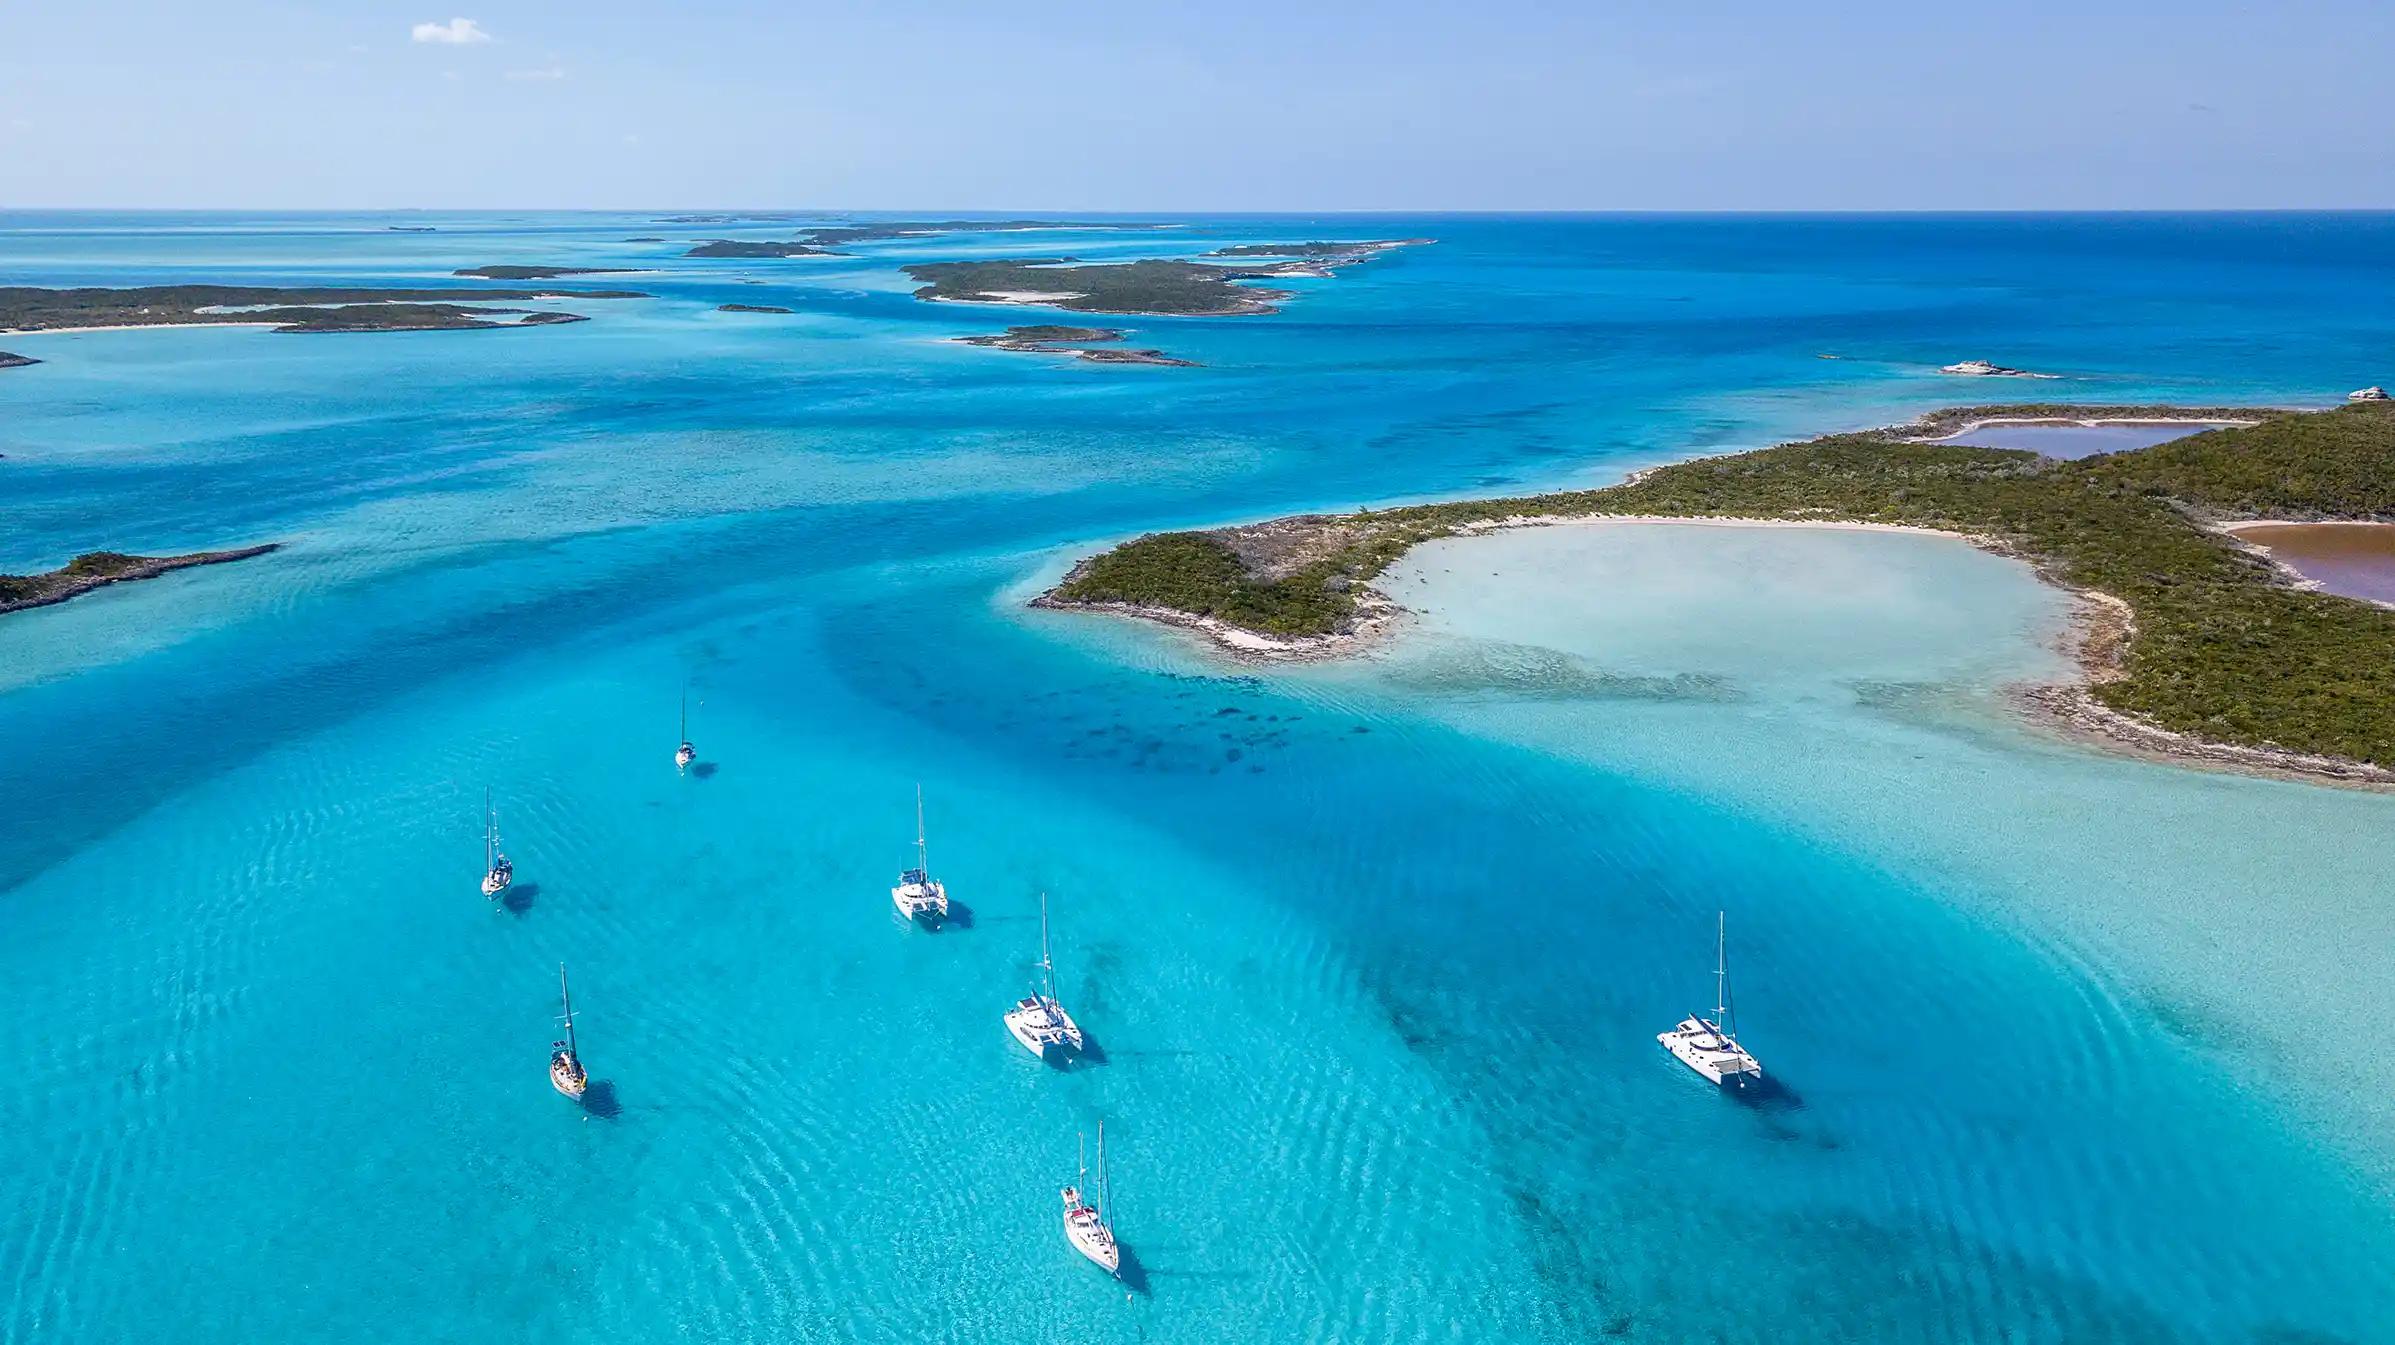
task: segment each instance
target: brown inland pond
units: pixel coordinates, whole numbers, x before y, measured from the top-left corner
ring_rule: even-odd
[[[2395,524],[2379,523],[2328,522],[2324,523],[2268,523],[2244,525],[2234,529],[2239,539],[2266,548],[2273,558],[2332,593],[2395,605]]]

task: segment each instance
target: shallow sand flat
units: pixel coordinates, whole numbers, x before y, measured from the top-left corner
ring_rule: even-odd
[[[2084,965],[2116,994],[2186,1023],[2246,1075],[2343,1121],[2374,1172],[2395,1180],[2395,1061],[2351,1059],[2335,1072],[2307,1068],[2315,1023],[2334,1020],[2369,1039],[2395,1030],[2395,1001],[2352,995],[2353,985],[2395,984],[2395,910],[2382,897],[2387,845],[2361,839],[2385,833],[2395,804],[2378,795],[2144,763],[2065,744],[2024,726],[2006,705],[2005,686],[2069,675],[2056,644],[2069,601],[2020,564],[1945,538],[1866,529],[1774,528],[1595,521],[1426,543],[1391,570],[1381,587],[1417,613],[1373,660],[1301,672],[1429,699],[1439,717],[1471,730],[1728,799],[1897,867],[1927,899],[1958,903]],[[1770,894],[1739,892],[1725,901],[1769,901]]]

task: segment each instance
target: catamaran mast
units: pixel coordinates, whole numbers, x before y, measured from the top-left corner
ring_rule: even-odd
[[[928,877],[927,847],[924,824],[921,786],[918,782],[916,789],[916,807],[918,827],[917,845],[918,849],[918,870]]]
[[[1727,1036],[1731,1029],[1727,1016],[1728,1012],[1726,980],[1726,912],[1717,912],[1717,1005],[1715,1023],[1718,1032]]]
[[[1052,961],[1049,950],[1048,909],[1047,895],[1043,892],[1041,896],[1041,952],[1040,965],[1042,972],[1042,990],[1048,1004],[1053,1005],[1055,1001]]]

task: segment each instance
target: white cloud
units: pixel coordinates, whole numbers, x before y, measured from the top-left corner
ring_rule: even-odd
[[[556,81],[566,79],[566,72],[559,66],[553,65],[541,68],[506,71],[505,78],[514,81]]]
[[[411,31],[412,40],[417,43],[456,45],[480,44],[492,41],[491,35],[473,19],[458,17],[445,22],[425,22],[414,25]]]

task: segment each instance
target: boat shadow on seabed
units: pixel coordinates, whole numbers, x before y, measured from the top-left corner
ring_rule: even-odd
[[[611,1120],[621,1116],[623,1108],[612,1080],[593,1080],[588,1083],[580,1100],[582,1106],[588,1114],[600,1119]]]
[[[500,906],[509,913],[520,917],[527,914],[533,907],[540,892],[539,883],[514,883],[509,886],[499,899]]]

